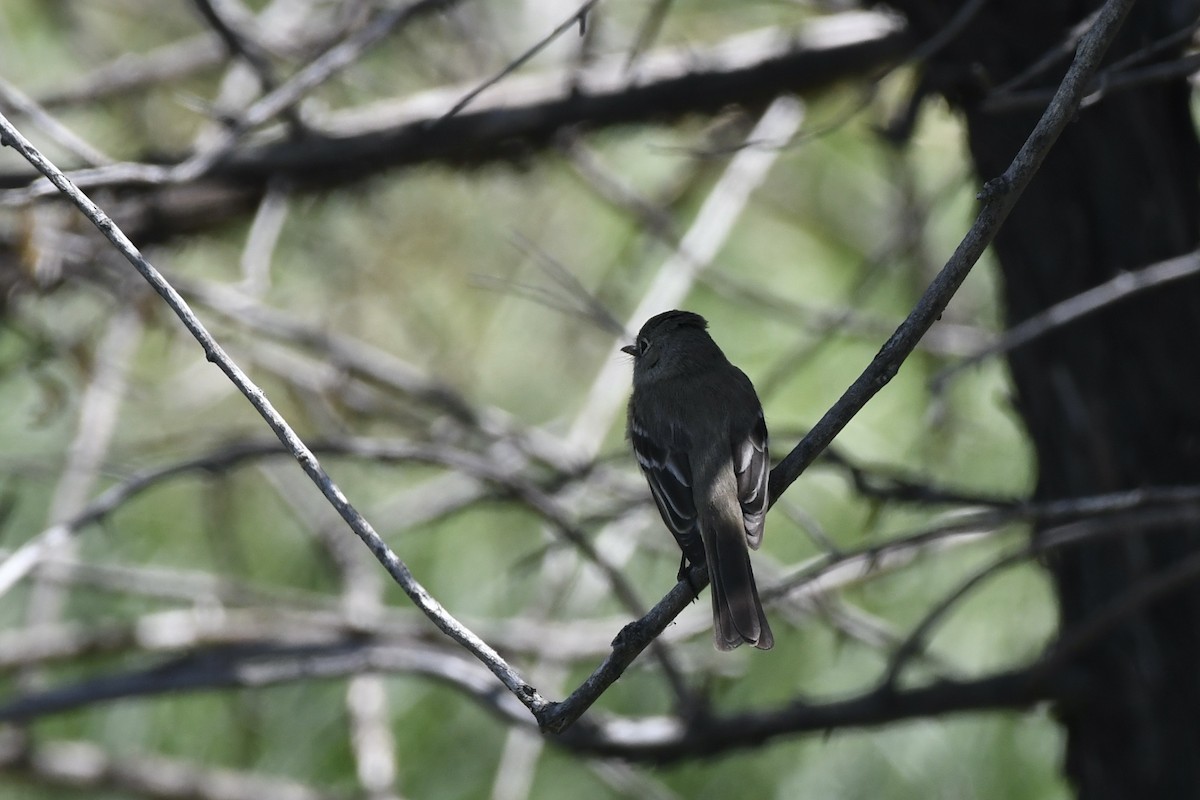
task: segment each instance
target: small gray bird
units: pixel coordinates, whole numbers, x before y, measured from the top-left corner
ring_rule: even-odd
[[[676,310],[657,315],[644,324],[634,344],[620,349],[634,357],[633,390],[628,409],[628,435],[662,518],[684,552],[678,578],[684,579],[687,563],[708,563],[712,593],[715,644],[719,650],[730,650],[746,642],[766,651],[775,644],[757,592],[747,548],[759,548],[768,504],[768,436],[761,406],[750,379],[730,362],[707,332],[707,320],[695,313]]]

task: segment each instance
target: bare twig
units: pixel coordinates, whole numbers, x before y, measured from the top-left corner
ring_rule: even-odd
[[[1002,571],[1026,561],[1032,554],[1032,547],[1023,547],[994,560],[978,570],[938,602],[900,644],[891,657],[884,679],[884,684],[895,687],[903,669],[926,644],[929,634],[956,605],[976,588]]]
[[[533,58],[555,40],[571,28],[578,26],[582,32],[587,16],[599,0],[586,0],[573,13],[551,31],[498,72],[467,93],[437,120],[431,123],[434,127],[455,116],[472,102],[477,97],[489,88],[495,85]]]
[[[1068,59],[1089,29],[1093,27],[1099,16],[1100,10],[1089,11],[1083,19],[1071,26],[1066,35],[1053,43],[1049,49],[1020,72],[996,88],[995,92],[999,94],[1009,93],[1021,86],[1025,85],[1057,64]]]
[[[988,0],[967,0],[961,6],[937,33],[919,44],[909,56],[908,60],[915,62],[923,62],[935,55],[954,40],[982,9],[987,4]]]
[[[577,320],[586,322],[611,335],[618,336],[624,333],[624,328],[607,307],[581,284],[568,267],[541,248],[535,242],[517,232],[513,238],[514,244],[521,252],[535,261],[541,272],[553,283],[552,287],[522,284],[513,281],[487,276],[477,276],[477,281],[485,287],[527,298],[544,306],[568,315]]]
[[[1001,338],[958,363],[939,371],[930,381],[931,392],[943,391],[948,382],[960,373],[990,357],[1013,350],[1073,322],[1152,288],[1200,274],[1200,251],[1195,251],[1131,272],[1123,272],[1105,282],[1051,306],[1009,329]]]
[[[1099,73],[1091,83],[1087,94],[1081,103],[1081,108],[1086,108],[1115,93],[1189,76],[1200,70],[1200,54],[1190,54],[1173,60],[1134,68],[1119,70],[1109,69]],[[1040,107],[1053,95],[1050,89],[1033,89],[1025,91],[991,95],[981,103],[981,111],[997,114],[1015,110]]]

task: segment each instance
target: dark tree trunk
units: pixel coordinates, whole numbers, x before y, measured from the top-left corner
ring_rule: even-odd
[[[1200,483],[1200,281],[1187,279],[1122,303],[1012,352],[1010,360],[1018,408],[1035,446],[1038,472],[1037,499],[1052,500],[1154,485]],[[1189,109],[1190,90],[1185,80],[1173,80],[1112,94],[1081,112],[1056,146],[994,243],[1003,271],[1008,322],[1015,323],[1122,272],[1195,249],[1200,241],[1200,152]],[[1200,798],[1200,585],[1138,611],[1076,664],[1088,701],[1058,709],[1068,737],[1066,769],[1081,798]],[[1001,174],[1035,123],[1045,103],[1020,112],[988,113],[983,105],[988,89],[1016,76],[1066,37],[1100,3],[1051,0],[1009,0],[986,3],[971,24],[927,67],[927,83],[965,113],[972,156],[981,180]],[[1177,523],[1126,530],[1116,537],[1056,553],[1047,562],[1058,592],[1064,634],[1139,583],[1200,547],[1200,524]],[[1137,3],[1108,59],[1113,61],[1194,22],[1195,3],[1163,1]],[[935,34],[962,3],[945,1],[897,0],[921,39]],[[1053,88],[1066,69],[1066,56],[1024,88]],[[1178,57],[1176,48],[1154,60]]]

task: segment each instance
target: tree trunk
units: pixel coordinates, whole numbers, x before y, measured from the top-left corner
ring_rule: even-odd
[[[1061,499],[1154,485],[1197,484],[1200,470],[1200,281],[1189,279],[1139,295],[1015,350],[1010,357],[1017,406],[1034,444],[1038,468],[1037,500]],[[1196,248],[1200,242],[1200,151],[1189,110],[1190,90],[1186,80],[1176,79],[1109,94],[1080,113],[1053,150],[994,243],[1003,273],[1009,325],[1120,274]],[[1200,797],[1200,585],[1139,610],[1082,656],[1075,665],[1089,700],[1057,710],[1067,732],[1066,770],[1082,798]],[[1045,99],[1024,111],[988,113],[988,88],[999,86],[1069,38],[1070,30],[1100,4],[1046,0],[1009,0],[985,5],[963,32],[928,65],[925,81],[965,113],[972,157],[981,180],[997,176],[1004,170],[1044,109]],[[1200,524],[1177,522],[1131,528],[1102,541],[1055,552],[1047,561],[1059,598],[1061,631],[1065,634],[1130,589],[1200,546]],[[1136,4],[1109,58],[1110,63],[1194,22],[1195,4],[1168,1]],[[921,39],[941,30],[960,2],[897,2]],[[1023,88],[1054,88],[1069,62],[1070,48],[1058,62]],[[1154,57],[1154,61],[1177,58],[1178,48]]]

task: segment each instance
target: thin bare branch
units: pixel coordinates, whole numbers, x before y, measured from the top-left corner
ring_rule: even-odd
[[[497,73],[480,84],[465,95],[438,119],[431,124],[435,127],[452,118],[465,108],[478,96],[514,72],[534,57],[567,31],[577,26],[583,33],[586,23],[587,16],[599,0],[585,0],[573,13],[541,39],[513,60]]]
[[[930,379],[930,390],[936,393],[943,391],[948,382],[965,370],[993,356],[1013,350],[1078,320],[1150,289],[1200,274],[1200,251],[1194,251],[1132,272],[1122,272],[1111,279],[1054,305],[1011,328],[995,342],[979,350],[960,362],[942,370]]]

